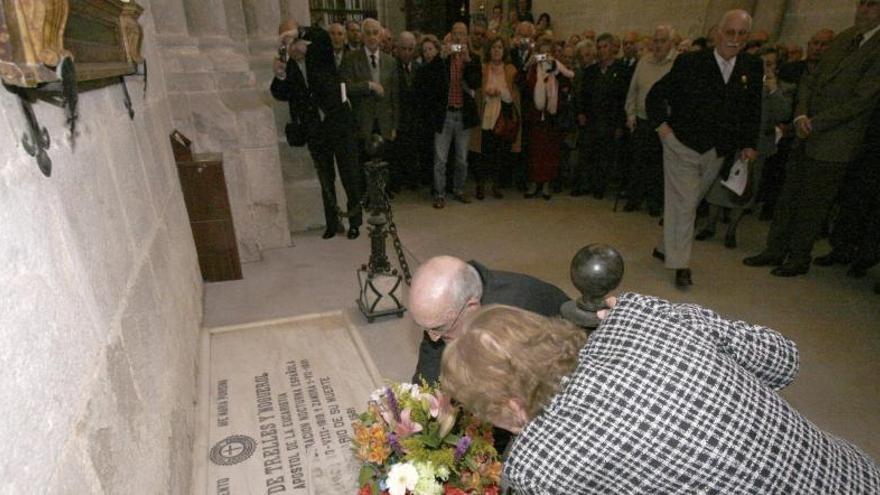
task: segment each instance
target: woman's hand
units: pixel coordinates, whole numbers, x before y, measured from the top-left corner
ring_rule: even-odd
[[[613,308],[617,304],[618,300],[616,296],[610,296],[605,299],[605,304],[608,309],[604,309],[597,311],[597,317],[601,320],[605,319]]]

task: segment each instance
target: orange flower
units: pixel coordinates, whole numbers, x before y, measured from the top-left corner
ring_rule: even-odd
[[[372,490],[370,486],[368,485],[364,485],[359,489],[358,494],[359,495],[372,495]]]
[[[376,464],[381,464],[389,457],[391,450],[388,444],[385,429],[380,425],[377,422],[370,427],[369,432],[368,451],[366,457],[366,461]]]
[[[444,495],[466,495],[468,494],[464,491],[458,488],[447,485],[446,487],[445,485]]]
[[[484,491],[484,495],[498,495],[500,494],[500,490],[498,486],[494,485],[489,487]]]
[[[495,483],[500,483],[500,479],[502,468],[502,464],[499,462],[493,462],[481,464],[479,470],[483,477],[488,479]]]

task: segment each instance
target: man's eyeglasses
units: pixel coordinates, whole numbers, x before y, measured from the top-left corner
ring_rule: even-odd
[[[467,303],[465,303],[458,312],[456,316],[452,322],[448,324],[439,326],[432,328],[426,328],[424,329],[429,335],[432,339],[440,338],[444,334],[454,327],[457,322],[461,316],[464,310],[467,306]]]

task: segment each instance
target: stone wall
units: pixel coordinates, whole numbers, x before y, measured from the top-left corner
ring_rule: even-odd
[[[36,116],[51,134],[50,156],[55,165],[51,178],[44,177],[18,140],[25,131],[25,120],[16,96],[0,88],[0,260],[0,361],[4,366],[0,387],[0,442],[5,446],[0,465],[0,493],[128,493],[188,494],[190,490],[197,344],[202,311],[202,286],[193,243],[168,138],[173,127],[149,1],[139,0],[148,9],[142,18],[150,79],[146,99],[142,77],[126,78],[136,114],[131,121],[123,105],[121,86],[116,84],[80,94],[78,135],[73,143],[66,135],[62,110],[42,102],[35,105]]]
[[[565,35],[591,28],[598,32],[607,31],[619,33],[634,29],[648,34],[657,24],[672,23],[683,35],[694,37],[704,35],[708,27],[715,23],[720,13],[729,8],[746,8],[755,13],[755,27],[771,30],[773,11],[777,9],[785,11],[778,34],[780,39],[787,42],[804,43],[818,28],[829,27],[838,30],[851,26],[856,3],[849,0],[763,0],[756,1],[732,0],[669,0],[661,2],[646,2],[639,0],[533,0],[533,13],[548,12],[552,15],[555,33]]]
[[[268,84],[258,80],[251,68],[248,52],[248,36],[253,26],[254,2],[237,0],[151,0],[155,10],[163,13],[157,18],[156,29],[160,55],[165,65],[168,95],[174,126],[190,138],[198,151],[222,152],[224,156],[224,168],[240,255],[243,262],[260,260],[262,250],[289,246],[290,231],[280,163],[277,128],[267,92]],[[280,15],[278,2],[273,2],[275,17],[272,23],[276,26]]]

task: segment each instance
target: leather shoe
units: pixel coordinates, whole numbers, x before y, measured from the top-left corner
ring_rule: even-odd
[[[779,257],[763,252],[760,254],[743,259],[743,265],[754,267],[773,266],[778,266],[782,265],[784,260],[783,257]]]
[[[322,239],[329,239],[335,237],[337,230],[336,226],[330,226],[332,227],[327,227],[322,235]]]
[[[737,247],[736,235],[735,231],[728,230],[725,236],[724,245],[727,248],[732,249]]]
[[[715,230],[706,229],[702,229],[695,237],[696,240],[701,241],[707,240],[713,238],[715,234]]]
[[[657,248],[654,248],[652,252],[652,257],[653,257],[661,261],[665,261],[666,258],[664,253],[660,252]]]
[[[858,261],[854,261],[847,272],[847,276],[855,278],[862,278],[866,275],[868,270],[872,267],[872,263],[867,262],[860,260],[856,260]]]
[[[353,226],[348,229],[347,236],[348,239],[355,239],[359,237],[359,228],[355,226]]]
[[[691,274],[691,270],[687,268],[683,269],[677,269],[675,275],[675,283],[676,287],[681,288],[685,288],[693,285]]]
[[[440,197],[436,197],[433,202],[433,208],[437,209],[441,209],[445,207],[446,203],[446,202],[445,198]]]
[[[850,257],[837,250],[832,250],[831,252],[823,256],[818,257],[813,260],[813,264],[824,267],[831,266],[835,264],[846,264],[851,262]]]
[[[478,184],[476,188],[476,199],[481,201],[484,200],[485,196],[484,190],[484,186],[480,184]]]
[[[792,277],[805,274],[809,271],[809,264],[792,263],[788,262],[772,270],[770,274],[779,277]]]
[[[464,193],[455,193],[457,194],[453,194],[453,198],[458,201],[464,204],[468,204],[472,202],[471,201],[469,197]]]

